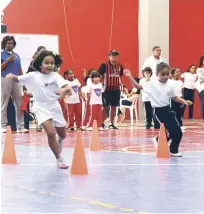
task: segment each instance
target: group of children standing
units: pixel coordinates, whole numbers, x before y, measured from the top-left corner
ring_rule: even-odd
[[[86,84],[82,91],[81,84],[79,81],[75,76],[73,70],[69,69],[64,73],[64,77],[67,82],[67,83],[72,89],[72,95],[70,96],[66,96],[65,95],[64,100],[66,104],[68,113],[67,123],[69,131],[73,131],[75,130],[74,125],[74,120],[75,118],[76,128],[77,129],[87,130],[91,131],[92,129],[94,119],[95,120],[97,121],[97,124],[100,131],[105,130],[102,126],[102,94],[104,90],[104,89],[101,82],[101,78],[100,74],[96,71],[92,69],[88,72],[88,76],[85,80]],[[81,100],[83,99],[86,104],[84,118],[82,118],[82,104]]]

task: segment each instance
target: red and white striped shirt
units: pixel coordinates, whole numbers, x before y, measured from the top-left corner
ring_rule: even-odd
[[[109,60],[108,62],[102,63],[98,71],[104,78],[103,83],[105,87],[105,90],[109,90],[114,91],[119,89],[121,83],[120,79],[123,74],[123,66],[119,63],[115,64],[117,65],[112,65]]]

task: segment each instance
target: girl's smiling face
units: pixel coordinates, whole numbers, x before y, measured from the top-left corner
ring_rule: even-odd
[[[42,62],[41,68],[41,72],[45,74],[48,74],[54,71],[55,65],[55,61],[53,56],[48,56],[44,57],[44,58]]]

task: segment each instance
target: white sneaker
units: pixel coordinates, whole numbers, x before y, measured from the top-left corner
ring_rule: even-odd
[[[1,131],[3,133],[7,133],[7,128],[3,128],[2,126]]]
[[[152,139],[154,147],[157,148],[158,148],[158,143],[157,136],[156,136]],[[170,139],[167,141],[168,145],[170,145],[172,141],[172,139]]]
[[[101,127],[97,130],[101,131],[105,131],[106,130],[102,127]]]
[[[173,157],[182,157],[182,154],[180,152],[176,153],[171,153],[170,151],[170,155]]]
[[[92,127],[88,127],[87,126],[86,131],[92,131],[94,129]]]
[[[30,131],[26,129],[20,129],[16,131],[18,132],[16,133],[28,133]]]
[[[155,136],[152,140],[154,147],[157,148],[158,147],[158,143],[157,136]]]
[[[82,130],[86,130],[86,126],[82,126],[81,129]]]
[[[57,159],[57,166],[61,169],[66,169],[70,166],[67,165],[62,157],[61,157]]]

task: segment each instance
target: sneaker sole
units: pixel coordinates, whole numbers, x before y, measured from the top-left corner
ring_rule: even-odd
[[[56,166],[60,169],[68,169],[70,167],[68,166],[61,166],[63,167]]]

